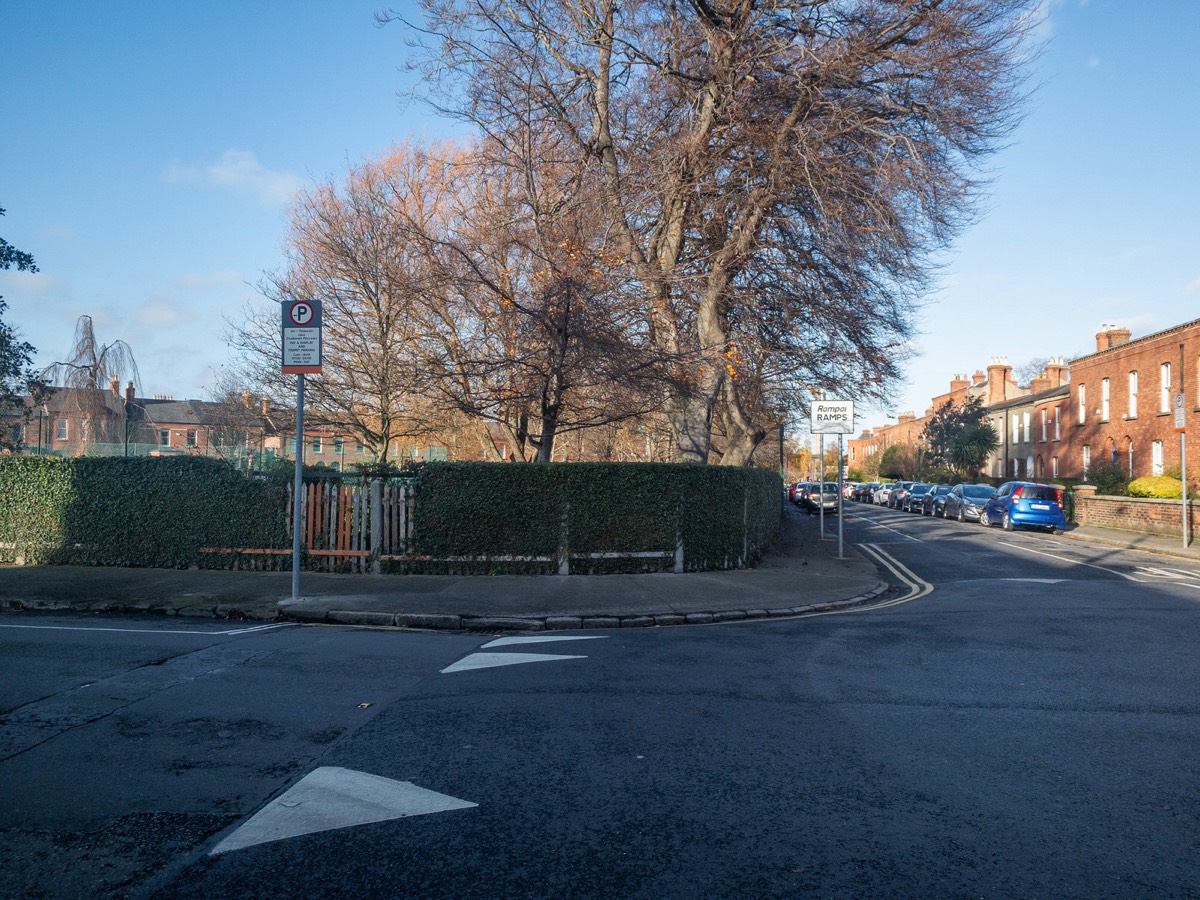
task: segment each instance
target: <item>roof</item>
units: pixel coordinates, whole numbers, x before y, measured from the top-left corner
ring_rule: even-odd
[[[1106,354],[1123,350],[1129,347],[1188,329],[1200,326],[1200,319],[1196,319],[1128,341],[1119,345],[1071,359],[1068,364],[1073,364]]]

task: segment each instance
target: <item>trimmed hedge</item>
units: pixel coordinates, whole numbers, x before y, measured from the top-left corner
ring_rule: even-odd
[[[200,547],[288,547],[286,483],[247,478],[220,460],[190,457],[106,458],[0,457],[0,561],[24,560],[27,564],[64,564],[175,567],[224,565],[211,554],[200,554]]]
[[[780,525],[782,484],[777,473],[765,470],[672,464],[588,463],[525,465],[483,463],[429,463],[418,474],[414,540],[419,556],[433,558],[424,564],[400,563],[403,571],[483,573],[506,572],[556,573],[563,540],[571,554],[602,553],[671,552],[662,558],[571,559],[572,573],[672,571],[677,537],[683,538],[685,571],[738,567],[758,559],[777,535]],[[451,557],[454,563],[436,563]]]
[[[1130,482],[1127,489],[1130,496],[1137,497],[1163,499],[1182,499],[1182,483],[1179,479],[1166,476],[1145,476]]]

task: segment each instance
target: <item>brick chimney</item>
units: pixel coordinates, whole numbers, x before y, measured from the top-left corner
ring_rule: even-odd
[[[903,413],[898,416],[898,424],[902,425],[910,423],[914,421],[916,417],[913,412],[909,411],[910,412]]]
[[[260,406],[261,410],[261,415],[264,417],[268,416],[269,412],[269,401],[266,397],[262,398]]]
[[[1006,358],[993,358],[987,367],[988,397],[985,405],[990,406],[1003,401],[1008,398],[1008,384],[1010,380],[1012,369]]]
[[[1029,385],[1030,392],[1035,394],[1050,389],[1052,386],[1050,376],[1044,371],[1033,378]]]
[[[1121,346],[1129,342],[1132,332],[1127,328],[1110,325],[1101,325],[1101,331],[1096,334],[1096,341],[1097,353]]]
[[[132,405],[135,401],[135,390],[133,382],[129,381],[126,385],[125,390],[125,401],[127,405]]]
[[[976,370],[972,377],[972,384],[975,386],[981,385],[986,379],[985,374],[980,370]]]
[[[972,384],[966,375],[955,374],[950,381],[950,393],[954,394],[963,391]]]
[[[249,389],[244,389],[242,392],[242,402],[244,407],[248,409],[252,407],[252,396]]]
[[[112,394],[116,397],[120,397],[120,388],[119,379],[115,374],[111,376],[110,383],[110,389]]]
[[[1050,381],[1049,388],[1055,388],[1060,387],[1068,382],[1068,368],[1063,358],[1059,357],[1049,359],[1045,368],[1045,373]]]

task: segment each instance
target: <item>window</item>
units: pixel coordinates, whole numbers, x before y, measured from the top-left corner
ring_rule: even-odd
[[[1018,415],[1014,413],[1011,419],[1011,426],[1010,439],[1013,444],[1017,443],[1019,439],[1019,420]]]
[[[1011,477],[1015,479],[1019,477],[1018,459],[1014,457],[1011,461]]]
[[[1078,423],[1083,425],[1086,421],[1086,386],[1080,383],[1077,396],[1078,402]]]
[[[65,441],[69,439],[69,425],[68,420],[60,417],[57,421],[56,426],[56,431],[55,436],[56,440]]]
[[[1170,413],[1172,409],[1171,386],[1171,365],[1168,363],[1163,363],[1160,367],[1160,413]]]
[[[1055,455],[1052,459],[1052,477],[1059,477],[1059,458]]]
[[[197,445],[197,434],[196,430],[189,429],[186,433],[186,446],[190,448],[195,448]]]
[[[1054,440],[1057,441],[1061,440],[1061,405],[1055,407],[1054,416]]]
[[[1082,448],[1082,456],[1083,476],[1086,478],[1091,465],[1091,453],[1090,446],[1084,445]]]
[[[364,451],[365,446],[363,441],[359,440],[356,443],[356,454],[361,455]]]
[[[1130,371],[1128,377],[1128,414],[1129,418],[1136,418],[1138,414],[1138,375],[1137,371]]]
[[[294,458],[297,452],[297,438],[294,436],[289,439],[289,449],[290,455]]]
[[[170,432],[166,429],[161,429],[158,433],[158,440],[159,446],[170,447]]]
[[[1031,423],[1031,418],[1029,410],[1023,413],[1023,442],[1028,444],[1031,440],[1031,433],[1030,429]]]
[[[1101,380],[1101,417],[1103,421],[1108,421],[1110,417],[1110,381],[1107,377]]]
[[[1132,439],[1128,443],[1127,453],[1128,461],[1128,472],[1131,479],[1134,477],[1134,445]]]
[[[323,453],[323,440],[321,436],[313,435],[311,446],[313,454],[319,454]]]
[[[1152,444],[1152,475],[1159,476],[1163,474],[1164,467],[1163,454],[1163,441],[1154,441]]]
[[[1041,442],[1046,442],[1048,438],[1048,432],[1047,428],[1048,424],[1048,418],[1046,409],[1043,407],[1040,412],[1041,438]]]
[[[336,437],[334,444],[334,450],[336,454],[341,455],[344,453],[344,438],[340,437]]]

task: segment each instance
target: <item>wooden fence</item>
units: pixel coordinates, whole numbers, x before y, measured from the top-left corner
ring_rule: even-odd
[[[304,483],[301,513],[301,544],[307,560],[306,569],[313,571],[379,573],[381,559],[406,557],[412,545],[413,489],[409,485],[384,483],[376,479],[368,484],[322,480]],[[250,557],[291,556],[291,549],[240,549],[234,550],[210,548],[210,552],[230,552]],[[292,537],[294,491],[289,483],[287,508],[287,536]]]

